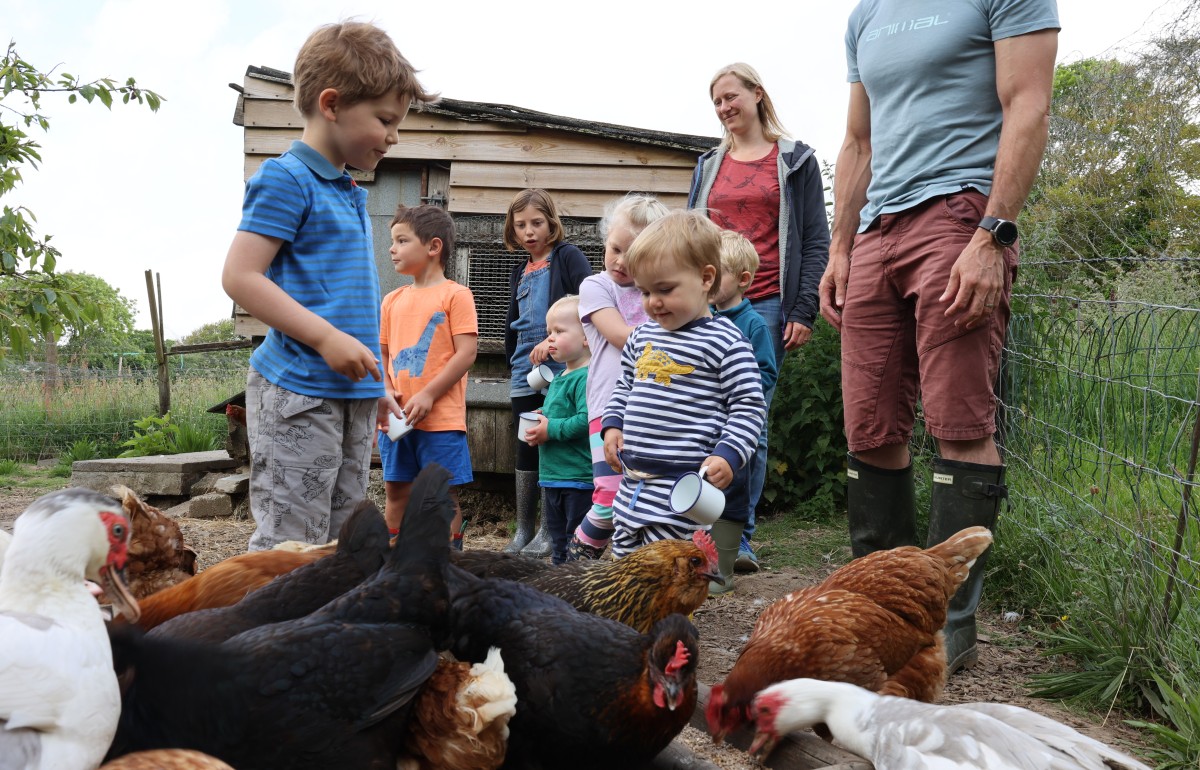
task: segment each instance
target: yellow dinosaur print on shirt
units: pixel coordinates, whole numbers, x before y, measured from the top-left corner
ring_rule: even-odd
[[[656,383],[667,386],[671,386],[671,376],[688,374],[694,371],[694,367],[678,364],[672,360],[666,352],[653,350],[652,345],[648,341],[636,365],[636,379],[646,379],[653,376]]]

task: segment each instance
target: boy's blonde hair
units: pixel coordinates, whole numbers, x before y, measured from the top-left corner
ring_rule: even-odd
[[[638,193],[629,193],[622,197],[609,202],[605,207],[599,226],[601,238],[605,240],[614,224],[624,224],[635,237],[650,224],[669,213],[668,207],[656,198],[650,195]]]
[[[550,318],[560,313],[564,313],[575,321],[581,325],[578,309],[579,305],[579,295],[564,295],[550,306],[547,311],[547,323]]]
[[[713,88],[718,80],[726,75],[732,75],[738,79],[744,87],[753,92],[757,90],[761,91],[762,97],[757,104],[757,113],[766,141],[775,142],[788,134],[777,115],[770,97],[762,83],[762,79],[753,67],[743,62],[736,62],[719,69],[710,82],[710,99],[712,95]],[[723,128],[721,147],[727,150],[732,146],[733,137],[727,128]]]
[[[720,257],[722,266],[736,277],[745,272],[749,272],[752,279],[756,273],[760,263],[759,257],[752,243],[744,236],[737,232],[729,230],[720,231],[721,247]]]
[[[426,92],[416,78],[416,71],[399,51],[387,33],[372,23],[348,21],[321,26],[313,32],[301,47],[293,68],[294,106],[306,118],[318,112],[318,96],[326,89],[335,89],[346,106],[381,97],[391,93],[398,95],[402,102],[431,103],[437,100],[438,94]]]
[[[547,191],[537,188],[527,188],[516,195],[507,209],[503,233],[504,245],[509,252],[523,248],[515,233],[514,222],[515,215],[531,205],[546,217],[549,227],[549,239],[552,248],[565,239],[565,232],[553,199]]]
[[[714,267],[716,274],[709,296],[714,296],[718,293],[721,277],[721,230],[704,215],[694,210],[682,211],[676,210],[648,225],[634,241],[624,259],[626,270],[635,281],[640,270],[662,266],[671,266],[682,270],[693,269],[699,271],[708,266]]]

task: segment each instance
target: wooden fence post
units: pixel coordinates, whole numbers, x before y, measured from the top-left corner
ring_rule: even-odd
[[[148,294],[158,373],[159,403],[159,417],[164,416],[170,411],[170,386],[161,315],[161,279],[158,277],[158,292],[155,291],[155,281],[151,270],[145,270],[145,276]]]

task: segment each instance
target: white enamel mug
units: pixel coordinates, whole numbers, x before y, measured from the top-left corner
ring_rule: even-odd
[[[388,425],[387,436],[393,441],[397,441],[412,430],[413,426],[405,419],[398,418],[395,414],[389,412],[388,419]]]
[[[673,512],[686,516],[700,524],[709,525],[717,521],[723,512],[725,504],[725,497],[722,491],[704,479],[709,466],[703,466],[696,472],[687,472],[674,482],[669,497],[669,503]]]
[[[545,364],[541,364],[534,367],[527,376],[527,383],[534,391],[543,391],[547,389],[549,384],[554,378],[554,373],[552,369]]]
[[[536,412],[522,412],[519,416],[519,420],[517,432],[517,437],[519,441],[528,443],[525,434],[527,431],[537,427],[539,420],[539,414]]]

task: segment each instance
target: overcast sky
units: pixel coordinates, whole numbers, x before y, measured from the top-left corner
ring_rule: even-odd
[[[233,306],[220,287],[220,269],[239,219],[242,194],[242,129],[231,122],[237,95],[227,84],[242,83],[247,65],[291,70],[298,47],[316,25],[347,18],[373,20],[390,33],[428,87],[450,98],[510,104],[555,114],[673,132],[716,136],[720,129],[706,92],[712,72],[731,61],[747,61],[758,69],[790,134],[813,145],[822,160],[832,162],[843,134],[847,91],[842,40],[852,0],[829,2],[759,0],[750,4],[611,0],[601,3],[530,0],[523,2],[378,2],[366,0],[210,0],[182,3],[159,0],[0,0],[0,37],[16,41],[21,56],[41,69],[55,68],[86,78],[132,76],[167,99],[157,115],[142,107],[67,105],[65,99],[45,98],[42,106],[51,119],[51,133],[31,132],[42,147],[42,168],[25,170],[26,182],[2,202],[30,207],[63,255],[58,268],[97,274],[139,305],[138,327],[149,328],[144,270],[161,272],[166,337],[179,339],[201,325],[228,317]],[[1180,1],[1060,0],[1060,63],[1127,50],[1168,22]]]

